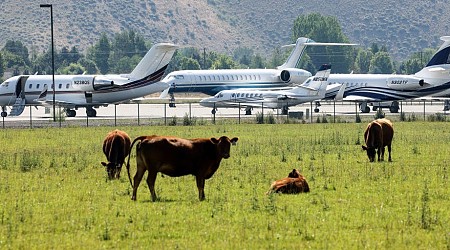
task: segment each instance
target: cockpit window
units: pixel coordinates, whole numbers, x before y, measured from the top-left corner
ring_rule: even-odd
[[[8,87],[9,83],[8,81],[4,81],[1,85],[3,87]]]
[[[175,79],[184,79],[184,76],[182,75],[175,75],[175,77],[174,75]]]

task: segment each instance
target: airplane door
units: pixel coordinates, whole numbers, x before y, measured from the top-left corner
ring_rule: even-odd
[[[27,81],[29,76],[24,76],[20,77],[16,85],[16,91],[15,89],[16,98],[24,98],[25,96],[25,87],[26,81]]]

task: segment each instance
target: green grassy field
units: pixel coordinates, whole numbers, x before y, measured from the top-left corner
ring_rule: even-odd
[[[0,140],[3,146],[0,155],[0,249],[127,249],[134,248],[157,249],[301,249],[305,248],[322,249],[450,249],[450,188],[449,184],[450,132],[448,122],[394,122],[393,161],[369,163],[366,154],[361,148],[366,123],[318,124],[234,125],[121,127],[132,137],[154,134],[179,136],[187,138],[228,136],[239,137],[238,145],[231,148],[231,158],[223,160],[218,171],[205,185],[206,201],[199,202],[194,176],[174,178],[157,176],[156,191],[161,201],[151,202],[146,182],[141,182],[135,202],[131,201],[131,188],[124,168],[120,180],[108,181],[104,169],[100,164],[105,158],[102,152],[102,141],[111,127],[44,129],[9,129],[0,131]],[[265,195],[272,181],[285,177],[295,167],[307,177],[311,193],[295,195]],[[131,159],[132,177],[136,169],[134,153]]]

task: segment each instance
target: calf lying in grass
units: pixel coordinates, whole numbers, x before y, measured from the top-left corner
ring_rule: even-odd
[[[308,192],[310,191],[309,186],[306,180],[303,175],[300,174],[298,170],[294,169],[289,173],[288,177],[278,180],[273,182],[267,194],[276,193],[296,194],[297,193]]]

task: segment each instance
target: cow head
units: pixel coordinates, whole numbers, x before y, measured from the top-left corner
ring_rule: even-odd
[[[238,140],[237,136],[231,139],[230,140],[227,136],[223,136],[218,139],[214,138],[209,139],[217,146],[217,147],[219,155],[224,158],[226,159],[230,157],[230,149],[231,145],[236,145],[236,143]]]
[[[118,178],[119,180],[121,168],[120,165],[118,165],[114,163],[110,162],[106,163],[107,162],[101,162],[101,163],[105,168],[106,166],[106,172],[107,170],[108,177],[110,180]]]
[[[292,172],[289,173],[288,177],[291,178],[299,178],[301,176],[298,170],[294,169],[293,168]]]
[[[375,147],[369,147],[362,145],[362,149],[366,151],[370,162],[374,162],[375,160],[376,151]]]

